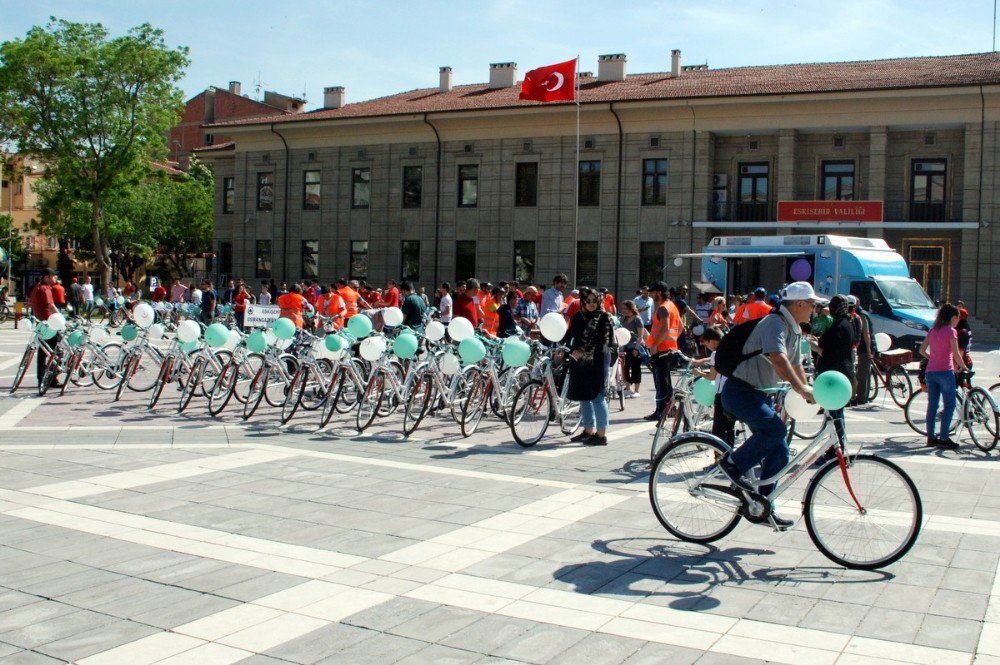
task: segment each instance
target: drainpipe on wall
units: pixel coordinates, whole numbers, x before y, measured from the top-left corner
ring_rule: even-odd
[[[434,132],[436,141],[435,196],[434,252],[433,269],[435,290],[439,284],[440,227],[441,215],[441,189],[442,155],[443,147],[439,132],[435,126],[429,121],[427,112],[422,119]]]
[[[688,107],[691,113],[692,119],[692,145],[691,168],[691,175],[692,179],[690,201],[689,240],[689,253],[694,253],[694,229],[693,224],[695,213],[696,191],[696,165],[697,147],[696,116],[694,108],[688,103]],[[688,260],[688,278],[687,282],[690,290],[689,295],[694,292],[693,277],[693,260]]]
[[[287,281],[288,277],[288,235],[289,213],[289,203],[290,151],[287,142],[282,134],[275,130],[273,122],[270,126],[270,131],[278,136],[284,145],[285,157],[284,194],[282,235],[283,233],[282,264],[282,279],[279,281]]]
[[[976,250],[974,298],[974,310],[979,313],[979,292],[980,270],[980,249],[982,245],[983,203],[984,148],[985,130],[985,100],[983,86],[979,85],[979,89],[981,101],[980,146],[978,188],[978,217]],[[991,256],[992,254],[992,230],[991,232]]]
[[[620,118],[614,107],[613,101],[609,106],[609,110],[615,117],[618,128],[618,162],[617,169],[615,245],[614,282],[613,294],[620,300],[619,288],[621,232],[622,214],[623,158],[623,130]]]

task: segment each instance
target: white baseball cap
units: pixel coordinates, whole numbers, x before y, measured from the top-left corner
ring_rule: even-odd
[[[798,301],[803,300],[823,304],[828,304],[828,300],[817,295],[810,283],[803,281],[798,281],[787,285],[780,293],[782,301]]]

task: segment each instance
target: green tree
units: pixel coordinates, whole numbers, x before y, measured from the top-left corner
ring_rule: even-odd
[[[173,181],[171,190],[176,204],[175,214],[171,222],[163,227],[158,235],[158,248],[176,276],[189,276],[189,257],[210,251],[214,227],[214,178],[210,167],[192,157],[186,177]]]
[[[139,181],[147,174],[146,163],[166,154],[165,135],[178,120],[183,101],[177,85],[188,63],[187,48],[170,49],[165,44],[162,32],[147,24],[132,28],[126,35],[112,38],[102,25],[75,23],[53,18],[45,28],[33,27],[24,38],[10,41],[0,46],[0,122],[12,135],[20,152],[37,156],[50,165],[48,175],[63,192],[62,197],[88,203],[90,244],[104,284],[110,280],[112,246],[103,208],[114,191]]]
[[[0,218],[0,250],[0,275],[7,277],[14,272],[12,267],[23,264],[26,254],[22,238],[19,232],[13,229],[13,219],[10,215],[2,214]],[[9,259],[10,263],[6,263]]]

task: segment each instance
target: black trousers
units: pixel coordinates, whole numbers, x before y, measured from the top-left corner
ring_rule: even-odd
[[[725,410],[722,405],[722,399],[721,392],[717,392],[715,396],[712,434],[716,436],[731,446],[734,446],[734,429],[735,421]]]
[[[641,383],[641,374],[642,360],[631,350],[626,350],[624,357],[624,372],[625,382],[629,384],[633,384],[637,385]]]
[[[660,417],[664,411],[668,406],[673,393],[671,373],[670,373],[673,362],[673,354],[661,353],[650,358],[656,394],[655,407],[655,414]]]

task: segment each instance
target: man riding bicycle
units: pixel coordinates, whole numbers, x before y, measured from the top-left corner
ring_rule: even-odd
[[[720,468],[738,488],[750,492],[755,491],[743,475],[760,464],[760,478],[769,478],[778,474],[790,460],[786,425],[775,410],[768,394],[762,390],[777,387],[779,380],[785,381],[809,402],[813,402],[812,388],[808,385],[802,364],[800,323],[808,322],[815,303],[825,303],[807,282],[795,282],[782,289],[782,305],[770,315],[764,317],[750,334],[742,350],[744,358],[726,382],[722,392],[722,404],[724,409],[746,425],[752,434],[740,448],[725,456],[719,463]],[[777,527],[786,528],[793,526],[793,521],[780,518],[772,512],[772,518]],[[767,496],[773,488],[773,484],[759,487],[760,494]]]

